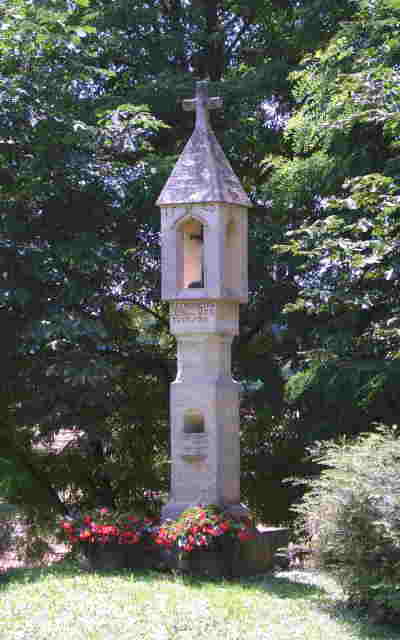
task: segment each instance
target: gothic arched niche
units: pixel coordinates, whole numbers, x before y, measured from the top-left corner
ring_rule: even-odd
[[[184,433],[188,434],[205,433],[205,427],[203,414],[197,410],[190,409],[185,412],[184,417]]]
[[[239,231],[235,223],[234,219],[231,219],[226,226],[225,239],[224,262],[224,286],[227,294],[231,295],[240,288],[240,240]]]
[[[177,245],[178,251],[178,258],[177,262],[178,274],[178,288],[204,288],[204,226],[198,219],[190,217],[183,221],[177,229],[178,237],[178,241]]]

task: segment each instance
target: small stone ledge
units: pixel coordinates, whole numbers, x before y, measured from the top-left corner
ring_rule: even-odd
[[[288,545],[288,528],[267,527],[258,529],[254,539],[240,543],[238,553],[233,565],[233,575],[236,577],[249,575],[253,575],[269,571],[274,568],[275,562],[274,557],[279,548],[283,547]]]

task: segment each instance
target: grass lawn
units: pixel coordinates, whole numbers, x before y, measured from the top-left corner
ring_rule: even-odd
[[[400,631],[389,627],[371,627],[359,613],[346,610],[339,590],[333,581],[319,574],[308,571],[292,571],[232,582],[204,580],[156,573],[130,573],[126,572],[90,573],[80,571],[76,565],[66,564],[43,569],[17,569],[11,572],[8,581],[0,583],[0,640],[188,640],[373,640],[400,640]]]

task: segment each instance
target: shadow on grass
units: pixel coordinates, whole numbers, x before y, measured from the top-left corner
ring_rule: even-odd
[[[78,565],[74,560],[69,560],[42,567],[41,566],[28,568],[26,567],[10,568],[0,574],[0,591],[17,584],[25,584],[37,582],[49,576],[58,576],[63,577],[72,576],[76,576],[81,570]]]
[[[96,575],[106,577],[123,577],[134,576],[136,580],[150,582],[158,578],[158,573],[154,571],[147,571],[145,570],[133,572],[129,570],[111,570],[97,571],[89,570],[83,567],[81,561],[72,557],[48,566],[11,568],[0,575],[0,592],[14,586],[19,585],[31,584],[50,577],[69,578],[75,578],[80,575]]]
[[[268,594],[281,599],[287,598],[294,599],[302,599],[321,595],[325,590],[321,587],[312,584],[296,583],[285,578],[276,577],[272,574],[262,574],[252,577],[227,579],[203,577],[186,574],[176,574],[176,578],[181,580],[185,584],[195,589],[199,589],[206,588],[211,585],[223,585],[227,588],[232,587],[251,592],[261,594],[268,592]]]
[[[400,640],[400,630],[398,626],[387,624],[373,624],[369,622],[366,612],[360,608],[347,606],[344,599],[334,595],[322,585],[294,581],[291,577],[263,575],[244,581],[243,586],[252,588],[256,586],[279,598],[298,598],[309,599],[309,605],[326,614],[336,621],[345,625],[356,632],[355,638],[362,640]],[[310,574],[304,571],[303,575],[306,579]]]
[[[357,639],[364,640],[398,640],[400,637],[400,631],[398,625],[384,624],[372,624],[369,620],[366,611],[356,607],[352,608],[346,606],[344,602],[320,602],[318,608],[322,611],[328,614],[331,618],[357,630]]]
[[[144,570],[133,572],[129,570],[90,571],[83,569],[78,560],[70,558],[57,564],[45,567],[11,569],[0,575],[0,594],[12,587],[34,583],[50,577],[73,578],[83,574],[101,576],[105,578],[125,578],[136,582],[159,583],[159,589],[163,581],[177,581],[191,589],[205,589],[214,587],[247,591],[249,595],[254,594],[267,594],[271,597],[290,600],[303,599],[306,607],[312,607],[327,614],[333,619],[353,629],[357,640],[394,640],[400,637],[400,628],[389,625],[373,625],[369,623],[366,615],[360,610],[347,608],[343,600],[335,597],[322,585],[308,582],[296,581],[290,577],[268,574],[245,578],[229,580],[195,576],[187,574]]]
[[[193,575],[177,571],[125,570],[89,570],[82,566],[82,562],[78,559],[71,557],[59,563],[44,567],[24,568],[13,568],[0,575],[0,590],[20,584],[30,584],[51,577],[60,577],[60,579],[82,575],[95,575],[107,578],[113,577],[130,578],[136,581],[151,582],[176,581],[192,589],[206,589],[213,586],[222,586],[228,589],[232,587],[238,588],[255,593],[266,592],[278,598],[305,598],[320,595],[324,591],[321,587],[314,585],[294,582],[284,578],[275,577],[271,574],[247,578],[227,579]]]

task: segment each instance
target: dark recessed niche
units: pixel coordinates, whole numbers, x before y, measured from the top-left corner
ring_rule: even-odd
[[[184,416],[184,433],[189,434],[204,433],[205,429],[204,418],[201,412],[196,410],[188,410]]]
[[[194,218],[188,218],[177,228],[178,236],[177,250],[178,252],[177,260],[178,270],[178,288],[204,288],[204,229],[202,223],[198,220]]]

